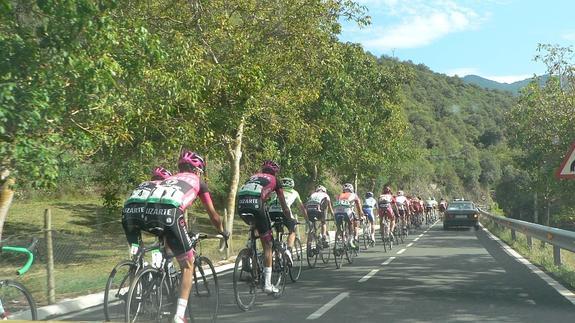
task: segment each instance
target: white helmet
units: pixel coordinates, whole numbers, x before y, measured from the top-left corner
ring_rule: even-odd
[[[399,190],[397,194],[399,196],[403,196],[404,194],[405,193],[401,190]]]
[[[327,192],[326,188],[322,185],[318,185],[315,190],[316,192],[320,192],[320,191],[325,193]]]
[[[344,192],[347,191],[351,193],[354,193],[354,188],[352,184],[348,183],[347,183],[343,185],[343,190]]]

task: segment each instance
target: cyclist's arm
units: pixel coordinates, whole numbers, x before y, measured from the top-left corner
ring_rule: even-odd
[[[356,209],[360,218],[363,217],[364,217],[362,206],[360,198],[356,195],[356,204],[355,202]]]
[[[207,185],[204,184],[203,189],[200,190],[199,197],[207,212],[210,218],[210,220],[213,225],[220,233],[224,231],[223,223],[221,218],[219,214],[215,209],[209,192],[207,189]]]
[[[333,219],[334,216],[334,212],[331,201],[328,195],[327,199],[328,209],[332,216]]]
[[[304,204],[301,199],[299,193],[297,193],[296,200],[295,202],[299,204],[300,208],[301,211],[304,216],[304,220],[305,218],[306,222],[308,218],[307,211]]]
[[[279,202],[282,208],[284,215],[287,219],[293,219],[288,205],[285,199],[284,193],[282,188],[280,187],[281,188],[276,188],[277,199]]]

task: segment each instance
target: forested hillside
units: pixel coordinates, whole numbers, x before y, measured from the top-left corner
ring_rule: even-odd
[[[432,71],[424,65],[414,65],[407,63],[398,63],[409,66],[413,71],[412,81],[404,87],[404,108],[410,124],[411,142],[403,147],[404,152],[412,156],[395,170],[394,180],[405,183],[405,188],[419,194],[433,193],[434,196],[477,198],[488,195],[489,188],[498,181],[501,175],[501,163],[505,161],[506,142],[505,133],[504,114],[510,110],[515,100],[509,93],[484,89],[465,83],[457,77],[449,77]],[[388,58],[383,58],[382,64],[399,64]]]

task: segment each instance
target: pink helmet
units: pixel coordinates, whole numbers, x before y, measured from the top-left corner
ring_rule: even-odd
[[[152,172],[152,180],[162,180],[172,176],[171,172],[170,172],[166,169],[160,166],[156,167],[155,167]]]
[[[262,170],[266,170],[270,171],[274,175],[278,173],[280,169],[280,167],[278,164],[271,160],[266,160],[262,165]]]
[[[198,154],[194,152],[188,150],[184,150],[180,155],[178,163],[178,168],[179,166],[187,164],[201,171],[205,171],[205,163],[203,158]]]

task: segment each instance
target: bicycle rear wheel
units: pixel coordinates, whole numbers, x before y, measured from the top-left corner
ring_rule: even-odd
[[[193,285],[189,300],[188,308],[193,322],[216,322],[219,306],[219,289],[218,278],[213,265],[210,259],[204,256],[197,256],[195,262],[195,269],[193,279]]]
[[[336,265],[336,268],[341,268],[345,251],[345,245],[344,247],[345,241],[343,240],[342,233],[340,233],[342,232],[336,233],[335,241],[333,249],[334,256],[334,260]]]
[[[331,257],[332,252],[330,248],[331,244],[329,233],[326,237],[327,247],[324,247],[322,244],[321,248],[318,249],[318,251],[321,255],[321,258],[324,264],[327,264],[329,261]],[[318,243],[323,243],[321,242],[320,242]]]
[[[4,317],[9,320],[37,320],[37,309],[36,304],[31,294],[23,285],[16,281],[8,280],[2,280],[0,283],[0,301],[4,309],[4,313],[0,313]]]
[[[309,267],[310,268],[314,268],[316,264],[320,249],[318,243],[322,243],[317,240],[316,234],[312,234],[310,239],[307,244],[306,253],[307,262]]]
[[[235,261],[233,276],[233,280],[234,296],[236,303],[241,310],[246,311],[250,309],[254,305],[260,276],[258,273],[258,265],[255,257],[252,256],[252,251],[246,247],[240,251]]]
[[[272,285],[278,289],[278,292],[272,295],[276,298],[280,298],[283,294],[289,269],[288,267],[287,260],[284,256],[284,249],[278,245],[274,243],[272,257],[272,272],[271,281]]]
[[[149,267],[137,273],[130,287],[128,294],[125,311],[125,317],[127,322],[147,321],[161,321],[163,314],[167,316],[172,312],[164,310],[170,305],[167,299],[170,294],[166,283],[162,278],[162,273],[157,269]]]
[[[362,226],[362,233],[361,237],[363,248],[364,246],[364,250],[367,250],[369,246],[370,240],[369,226]]]
[[[137,266],[132,260],[123,260],[114,267],[109,276],[107,282],[104,294],[104,312],[106,321],[117,321],[124,320],[126,300],[130,285],[130,283],[135,275]]]
[[[289,270],[289,275],[292,282],[296,282],[299,278],[301,274],[303,267],[303,250],[301,242],[299,238],[295,238],[294,245],[291,252],[292,254],[292,258],[293,262],[292,266],[288,268]]]

